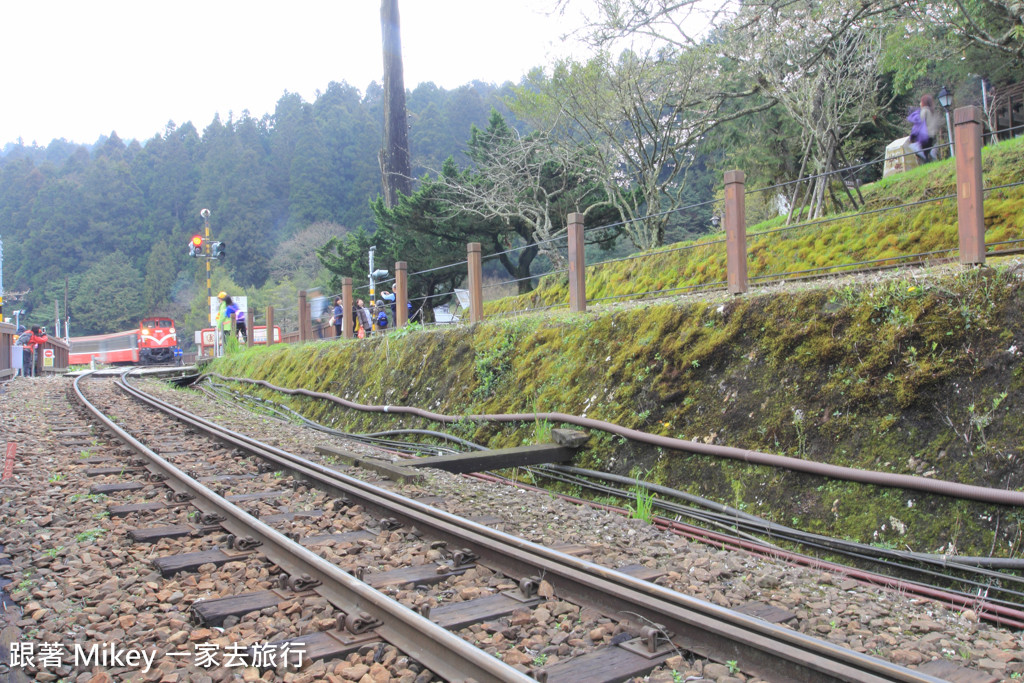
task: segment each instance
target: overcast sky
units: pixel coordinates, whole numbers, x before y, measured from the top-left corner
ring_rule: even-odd
[[[192,122],[201,132],[218,112],[224,120],[247,109],[255,118],[272,111],[285,90],[311,101],[333,81],[345,81],[363,91],[370,82],[382,80],[380,0],[296,0],[286,3],[257,0],[184,0],[168,3],[143,0],[13,0],[0,11],[4,25],[0,49],[0,146],[19,139],[44,146],[57,137],[84,144],[115,131],[121,138],[145,140],[163,131],[167,122]],[[517,81],[532,67],[549,63],[556,56],[585,54],[580,48],[562,43],[558,37],[578,27],[579,18],[546,16],[554,0],[399,0],[406,88],[428,80],[448,90],[475,80],[497,83]]]

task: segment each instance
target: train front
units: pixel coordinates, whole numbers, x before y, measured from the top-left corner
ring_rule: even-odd
[[[139,364],[166,364],[173,363],[180,357],[173,318],[152,317],[141,320],[139,339]]]

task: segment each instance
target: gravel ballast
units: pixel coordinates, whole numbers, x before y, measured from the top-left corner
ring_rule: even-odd
[[[150,647],[165,654],[181,643],[272,639],[277,616],[271,613],[242,632],[236,624],[222,634],[189,623],[187,612],[191,602],[205,594],[270,586],[269,576],[240,562],[168,581],[160,579],[151,562],[162,546],[132,545],[124,536],[132,521],[105,515],[109,501],[87,493],[90,484],[78,465],[83,458],[102,457],[120,448],[86,427],[67,398],[71,379],[53,377],[14,380],[0,386],[0,433],[16,450],[13,475],[1,483],[0,520],[6,565],[0,569],[17,608],[6,611],[6,642],[33,643],[37,662],[45,643]],[[726,551],[685,539],[608,511],[577,505],[543,493],[431,470],[427,483],[390,487],[402,493],[445,497],[447,510],[463,516],[492,518],[496,528],[548,546],[586,546],[580,557],[612,568],[636,564],[663,571],[658,584],[731,608],[757,600],[795,614],[788,627],[912,668],[940,658],[1002,681],[1024,675],[1024,639],[1021,634],[983,622],[970,610],[954,611],[930,601],[863,584],[847,578],[741,552]],[[271,444],[315,460],[317,445],[331,445],[366,454],[382,454],[371,447],[253,414],[191,391],[175,390],[152,379],[143,388],[191,411]],[[191,681],[256,680],[260,672],[240,667],[201,668],[164,655],[144,674],[141,666],[76,666],[70,656],[59,666],[26,669],[37,680],[110,680]],[[266,672],[262,680],[396,681],[395,669],[353,654],[350,661],[322,663],[298,673]],[[681,656],[649,678],[658,681],[689,680],[747,681],[726,665],[694,663]],[[548,622],[531,625],[547,632],[535,642],[554,642],[567,618],[553,599]],[[595,625],[587,635],[594,643],[614,638],[615,624]],[[572,638],[562,638],[552,650],[529,656],[553,656],[572,647]],[[482,648],[503,637],[501,631],[477,633]],[[407,683],[417,680],[418,670],[405,670]],[[376,478],[355,468],[347,474]],[[401,657],[391,652],[389,664]]]

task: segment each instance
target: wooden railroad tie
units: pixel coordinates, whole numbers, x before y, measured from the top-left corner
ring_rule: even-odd
[[[322,455],[330,455],[348,464],[371,470],[387,478],[404,483],[419,481],[423,477],[415,470],[430,467],[457,474],[472,473],[551,463],[570,463],[578,449],[584,445],[589,438],[586,433],[574,430],[552,429],[552,443],[438,456],[432,456],[402,461],[398,464],[360,455],[331,446],[317,446],[316,451]]]

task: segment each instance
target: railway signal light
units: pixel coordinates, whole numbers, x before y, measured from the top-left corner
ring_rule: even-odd
[[[212,242],[211,245],[212,257],[216,259],[223,259],[225,255],[225,243],[221,241],[216,242]]]
[[[189,243],[189,256],[196,257],[202,255],[203,247],[203,236],[197,234],[193,235]]]

